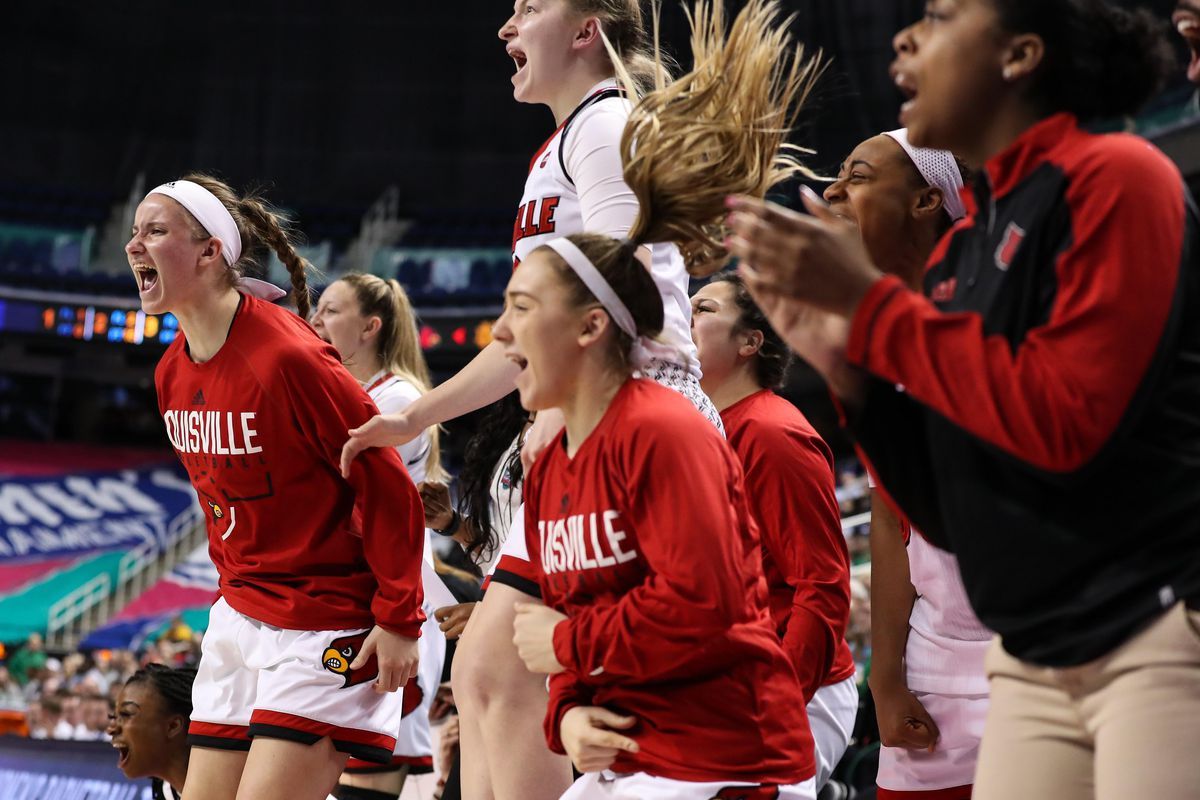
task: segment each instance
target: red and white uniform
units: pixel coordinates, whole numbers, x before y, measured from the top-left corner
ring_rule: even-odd
[[[977,619],[969,603],[955,556],[934,546],[902,520],[906,538],[910,580],[916,593],[905,651],[905,678],[907,687],[922,704],[939,727],[940,737],[934,752],[888,747],[881,748],[877,780],[879,797],[912,800],[958,800],[969,797],[989,702],[989,689],[983,660],[995,635]]]
[[[244,746],[256,732],[268,735],[331,736],[339,748],[374,759],[394,748],[394,733],[379,721],[398,696],[375,694],[371,685],[373,665],[353,673],[345,669],[349,653],[362,644],[357,636],[376,624],[405,636],[418,637],[423,620],[421,574],[423,516],[420,498],[394,450],[371,450],[355,461],[349,481],[342,479],[337,466],[348,431],[376,414],[375,406],[337,359],[335,351],[294,314],[253,297],[243,295],[225,343],[209,361],[197,365],[187,354],[185,336],[171,344],[155,371],[159,405],[170,438],[206,513],[212,560],[219,573],[222,599],[214,609],[195,686],[191,732],[210,746]]]
[[[742,399],[721,412],[729,443],[740,459],[744,471],[747,497],[762,539],[762,553],[773,621],[800,680],[816,748],[818,789],[826,782],[852,738],[858,703],[853,656],[844,638],[850,609],[850,563],[836,499],[832,452],[795,405],[767,389]]]
[[[512,248],[514,269],[530,252],[554,239],[582,232],[601,234],[620,239],[629,233],[638,212],[638,200],[624,180],[619,145],[632,106],[619,90],[616,79],[607,79],[592,87],[575,110],[534,155],[514,226]],[[644,375],[684,395],[720,431],[721,417],[699,385],[700,367],[690,329],[691,314],[687,272],[677,248],[670,244],[649,245],[652,256],[651,274],[663,301],[664,325],[658,341],[646,344],[654,359]],[[508,537],[492,579],[532,594],[537,580],[519,536]]]
[[[793,786],[810,780],[814,773],[813,752],[800,688],[770,619],[757,530],[746,505],[740,468],[723,439],[680,395],[649,380],[630,378],[618,392],[598,425],[570,458],[561,440],[545,449],[525,482],[526,539],[546,603],[569,616],[554,629],[554,653],[567,670],[551,677],[546,732],[552,750],[564,752],[558,731],[563,714],[575,705],[597,705],[638,718],[629,734],[639,742],[639,753],[619,753],[611,771],[618,774],[637,773],[678,782],[722,782]]]
[[[403,705],[390,767],[408,767],[409,774],[431,773],[433,767],[433,750],[429,714],[441,680],[446,655],[446,639],[434,616],[435,609],[430,599],[437,587],[425,587],[423,609],[426,617],[418,643],[420,660],[418,675],[404,686]],[[364,387],[382,415],[401,412],[420,397],[421,391],[410,382],[386,371],[380,371],[365,382]],[[432,451],[432,438],[427,429],[411,441],[395,448],[414,483],[424,482],[427,474],[427,463]],[[379,771],[380,766],[352,757],[347,761],[346,770],[350,772]],[[431,569],[425,571],[426,579],[439,580],[433,572],[432,543],[429,529],[425,529],[425,558]]]
[[[512,249],[514,268],[534,250],[556,238],[583,232],[602,234],[618,239],[627,235],[639,211],[636,196],[624,181],[619,144],[632,106],[619,90],[616,79],[608,79],[591,88],[576,109],[533,156],[514,227]],[[690,308],[687,273],[677,247],[669,244],[649,245],[653,256],[651,273],[663,301],[665,320],[660,342],[648,346],[659,360],[677,363],[699,377],[699,363],[690,333]]]

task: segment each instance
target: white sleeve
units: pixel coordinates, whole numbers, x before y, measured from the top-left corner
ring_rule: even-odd
[[[428,431],[423,431],[420,435],[408,442],[395,448],[414,483],[422,482],[425,477],[425,460],[428,456],[430,445],[430,437]],[[417,400],[420,396],[419,390],[406,380],[396,380],[382,391],[375,400],[380,413],[385,414],[400,412]]]
[[[584,231],[622,238],[628,234],[638,211],[638,201],[624,180],[620,152],[620,141],[628,116],[628,106],[625,101],[605,100],[585,109],[568,128],[563,154],[568,174],[573,181],[579,198]]]

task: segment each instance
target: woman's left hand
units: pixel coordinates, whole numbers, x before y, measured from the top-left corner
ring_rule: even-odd
[[[768,290],[788,299],[800,301],[850,320],[871,285],[883,275],[872,263],[856,227],[831,213],[826,204],[807,188],[802,193],[802,200],[811,217],[756,198],[741,196],[729,198],[731,235],[726,243],[731,253],[742,261],[742,271],[755,277],[760,291]]]
[[[537,603],[518,603],[515,605],[514,636],[513,641],[522,660],[531,672],[552,675],[564,671],[565,667],[559,662],[554,652],[553,639],[555,626],[568,617],[553,609]]]

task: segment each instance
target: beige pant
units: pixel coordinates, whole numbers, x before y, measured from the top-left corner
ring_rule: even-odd
[[[991,700],[975,779],[974,800],[1193,800],[1200,797],[1200,611],[1189,611],[1179,602],[1146,629],[1108,655],[1079,667],[1051,668],[1030,665],[1009,656],[995,640],[985,662],[991,685]]]

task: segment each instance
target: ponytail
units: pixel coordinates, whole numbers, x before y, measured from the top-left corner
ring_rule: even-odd
[[[672,242],[678,245],[692,276],[707,276],[724,265],[729,255],[723,246],[727,197],[735,193],[763,197],[770,187],[797,174],[814,175],[797,160],[797,154],[812,152],[785,142],[799,111],[826,64],[820,53],[807,58],[803,46],[793,47],[788,29],[795,16],[780,20],[778,0],[749,0],[727,31],[723,0],[700,0],[689,14],[694,68],[684,76],[645,95],[634,108],[624,130],[621,146],[625,180],[639,201],[639,213],[629,234],[635,243]],[[618,75],[628,87],[636,83],[618,63]]]
[[[261,269],[255,258],[265,246],[274,251],[289,272],[292,288],[290,295],[300,317],[307,319],[311,309],[311,298],[307,275],[314,267],[295,250],[293,229],[289,220],[271,206],[255,191],[242,197],[227,184],[212,176],[202,173],[190,173],[182,179],[199,184],[215,196],[226,207],[237,226],[242,242],[242,256],[228,271],[231,286],[250,269]],[[199,223],[192,217],[195,227],[199,229]]]
[[[363,316],[377,316],[382,322],[377,342],[378,354],[385,370],[413,385],[422,395],[431,388],[430,373],[420,345],[416,317],[407,294],[399,282],[364,273],[349,273],[337,278],[352,289]],[[440,461],[440,446],[439,427],[433,426],[427,430],[430,438],[430,451],[425,463],[427,480],[442,480],[444,476]]]

